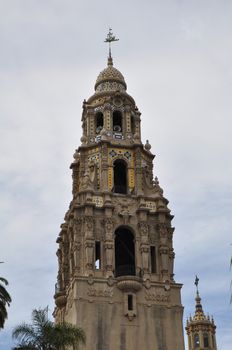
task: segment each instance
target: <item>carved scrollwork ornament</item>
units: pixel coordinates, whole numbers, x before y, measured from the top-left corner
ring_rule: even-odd
[[[167,255],[168,253],[168,247],[163,246],[162,245],[159,249],[160,254],[163,255],[163,254]]]
[[[107,284],[111,287],[115,284],[115,280],[114,279],[112,276],[109,276],[108,280],[107,278]]]
[[[139,227],[141,235],[146,235],[144,236],[148,235],[148,224],[145,222],[141,222],[137,225],[139,225]]]
[[[114,221],[112,218],[107,218],[103,220],[103,224],[104,222],[106,236],[108,237],[113,235]]]
[[[94,279],[92,274],[89,274],[87,281],[87,282],[89,285],[93,285],[94,283]]]
[[[141,253],[149,253],[149,246],[145,245],[147,246],[142,245],[140,248]]]
[[[108,242],[104,244],[104,248],[107,249],[113,249],[113,243],[108,243]]]

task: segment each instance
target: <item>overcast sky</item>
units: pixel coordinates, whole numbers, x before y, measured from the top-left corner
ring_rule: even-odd
[[[169,206],[175,216],[173,223],[176,229],[174,237],[176,281],[183,283],[182,302],[185,307],[184,326],[188,315],[194,312],[194,278],[197,273],[200,279],[199,287],[205,313],[213,314],[217,328],[217,341],[219,350],[230,350],[232,342],[232,306],[229,302],[231,273],[229,263],[232,252],[231,222],[232,192],[231,138],[232,84],[232,0],[142,0],[93,1],[87,0],[0,0],[0,144],[1,150],[0,173],[0,214],[1,218],[0,251],[0,275],[8,279],[10,292],[13,300],[4,330],[0,332],[0,350],[10,350],[12,346],[11,333],[13,327],[23,321],[30,321],[32,308],[49,306],[51,316],[54,306],[53,297],[57,271],[56,238],[71,198],[71,173],[69,167],[75,149],[80,145],[82,101],[92,95],[96,77],[106,65],[107,47],[104,41],[110,25],[120,41],[113,45],[114,64],[123,74],[127,83],[128,91],[134,98],[142,114],[142,141],[149,140],[156,155],[154,169],[166,196],[170,202]]]

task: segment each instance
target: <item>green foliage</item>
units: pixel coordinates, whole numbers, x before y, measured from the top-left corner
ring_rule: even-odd
[[[4,278],[0,277],[0,329],[5,327],[4,326],[5,321],[7,318],[7,309],[6,307],[10,305],[11,301],[11,297],[4,286],[8,285],[8,281]]]
[[[32,324],[23,323],[15,328],[11,336],[19,342],[17,346],[12,350],[62,350],[69,349],[78,350],[78,344],[81,343],[85,344],[85,335],[83,330],[71,324],[65,323],[56,324],[48,319],[48,312],[47,308],[43,309],[36,309],[32,311]]]

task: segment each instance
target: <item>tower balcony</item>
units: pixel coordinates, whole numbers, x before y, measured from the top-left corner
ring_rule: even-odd
[[[134,263],[132,266],[132,264],[128,264],[126,265],[121,265],[117,266],[117,267],[115,271],[115,277],[128,276],[135,276],[136,274]]]
[[[61,290],[61,289],[58,283],[56,283],[55,288],[55,293],[54,297],[56,306],[61,308],[65,306],[67,301],[65,290]]]
[[[117,268],[115,272],[115,276],[117,279],[117,287],[121,290],[125,292],[136,292],[142,288],[141,270],[139,269],[138,268],[136,272],[135,266],[131,264],[126,264],[128,265],[121,265],[117,266]]]
[[[136,276],[121,276],[117,278],[117,287],[124,292],[135,292],[139,291],[142,287],[141,278]]]

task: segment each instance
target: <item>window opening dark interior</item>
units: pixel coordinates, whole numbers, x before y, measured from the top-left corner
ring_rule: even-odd
[[[194,336],[194,348],[199,348],[200,344],[199,340],[199,336],[200,335],[196,334]]]
[[[103,125],[103,114],[102,112],[98,112],[96,115],[96,133],[100,133],[101,129],[102,131]]]
[[[129,294],[128,297],[128,310],[131,311],[133,310],[133,295]]]
[[[151,273],[156,273],[156,250],[155,246],[151,246],[150,248],[150,252],[151,266]]]
[[[95,269],[100,269],[101,267],[101,250],[100,241],[96,241],[95,244]]]
[[[115,275],[116,277],[129,275],[135,275],[135,254],[134,241],[134,237],[130,230],[129,230],[125,228],[120,228],[116,230],[115,235]]]
[[[127,192],[127,166],[125,162],[121,160],[116,160],[114,163],[114,184],[113,191],[116,193],[126,194]]]
[[[204,333],[203,338],[204,343],[204,347],[209,347],[209,343],[208,334],[206,333]]]
[[[113,114],[113,131],[116,132],[122,132],[122,113],[119,111],[114,111]]]

